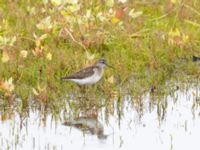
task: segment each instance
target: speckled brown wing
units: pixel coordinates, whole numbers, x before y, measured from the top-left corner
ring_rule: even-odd
[[[95,66],[92,66],[85,68],[81,70],[80,71],[73,74],[69,76],[61,78],[63,79],[61,80],[75,79],[81,79],[91,76],[94,72],[94,68],[97,68]]]

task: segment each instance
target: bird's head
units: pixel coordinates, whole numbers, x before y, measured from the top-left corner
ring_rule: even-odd
[[[98,66],[105,68],[106,66],[109,67],[114,68],[112,66],[107,64],[106,60],[103,58],[102,58],[98,60],[97,65]]]

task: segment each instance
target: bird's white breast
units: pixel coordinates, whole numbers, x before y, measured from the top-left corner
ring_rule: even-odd
[[[70,79],[70,81],[72,81],[80,85],[90,85],[95,83],[99,81],[103,75],[103,70],[100,71],[96,69],[94,69],[94,74],[93,75],[86,78],[80,79]]]

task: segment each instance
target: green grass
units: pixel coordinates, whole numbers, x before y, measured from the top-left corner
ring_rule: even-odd
[[[199,75],[199,69],[191,60],[193,55],[200,56],[200,19],[199,14],[200,6],[200,2],[196,0],[178,2],[174,4],[168,0],[160,2],[149,2],[143,3],[139,1],[120,3],[115,2],[112,6],[105,5],[101,0],[92,1],[82,0],[75,4],[66,4],[56,5],[52,4],[50,0],[46,4],[39,0],[24,0],[9,2],[2,0],[0,3],[0,35],[2,40],[0,40],[0,80],[1,84],[0,88],[0,92],[2,99],[8,99],[14,95],[22,98],[24,106],[28,105],[27,99],[31,95],[37,99],[41,103],[55,103],[56,99],[64,96],[66,92],[72,92],[76,85],[59,82],[61,77],[72,73],[89,64],[94,63],[99,57],[104,57],[117,69],[113,71],[108,69],[104,78],[104,82],[99,83],[100,89],[96,86],[97,92],[103,89],[104,93],[108,95],[114,91],[118,91],[118,87],[120,86],[126,89],[140,93],[142,89],[148,90],[153,86],[161,86],[171,79],[180,80],[184,77],[180,74],[195,76]],[[10,78],[13,78],[14,90],[8,91],[2,84]],[[21,50],[26,50],[28,53],[26,58],[22,58],[20,54]],[[2,62],[3,53],[7,54],[9,58],[7,62]],[[114,83],[109,83],[107,79],[114,75]],[[42,25],[43,19],[49,17],[52,19],[46,21],[46,25]],[[129,85],[129,81],[136,76],[134,84]],[[129,14],[134,7],[133,18]],[[143,12],[138,17],[136,12]],[[52,59],[48,57],[48,53],[52,55]],[[16,36],[16,41],[11,41]],[[42,35],[45,39],[39,39]],[[7,43],[2,41],[8,39]],[[33,92],[34,88],[37,93]]]

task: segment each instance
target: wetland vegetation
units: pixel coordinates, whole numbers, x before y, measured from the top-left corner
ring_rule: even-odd
[[[31,96],[39,103],[47,103],[52,102],[63,96],[66,92],[70,93],[75,86],[69,83],[61,83],[60,78],[83,67],[87,66],[101,57],[105,57],[115,68],[115,70],[107,70],[103,81],[95,87],[95,93],[101,92],[108,96],[112,93],[118,92],[125,87],[125,89],[135,93],[148,90],[152,87],[162,86],[169,80],[174,79],[175,81],[184,79],[184,75],[190,75],[190,78],[199,78],[199,66],[192,62],[192,57],[200,55],[199,40],[199,1],[195,0],[189,2],[177,0],[153,1],[114,1],[112,0],[104,1],[42,0],[32,1],[20,0],[1,0],[0,5],[0,48],[1,52],[0,73],[0,79],[1,83],[0,90],[1,99],[5,102],[9,101],[11,104],[18,96],[22,101],[24,109],[28,104],[27,100]]]

